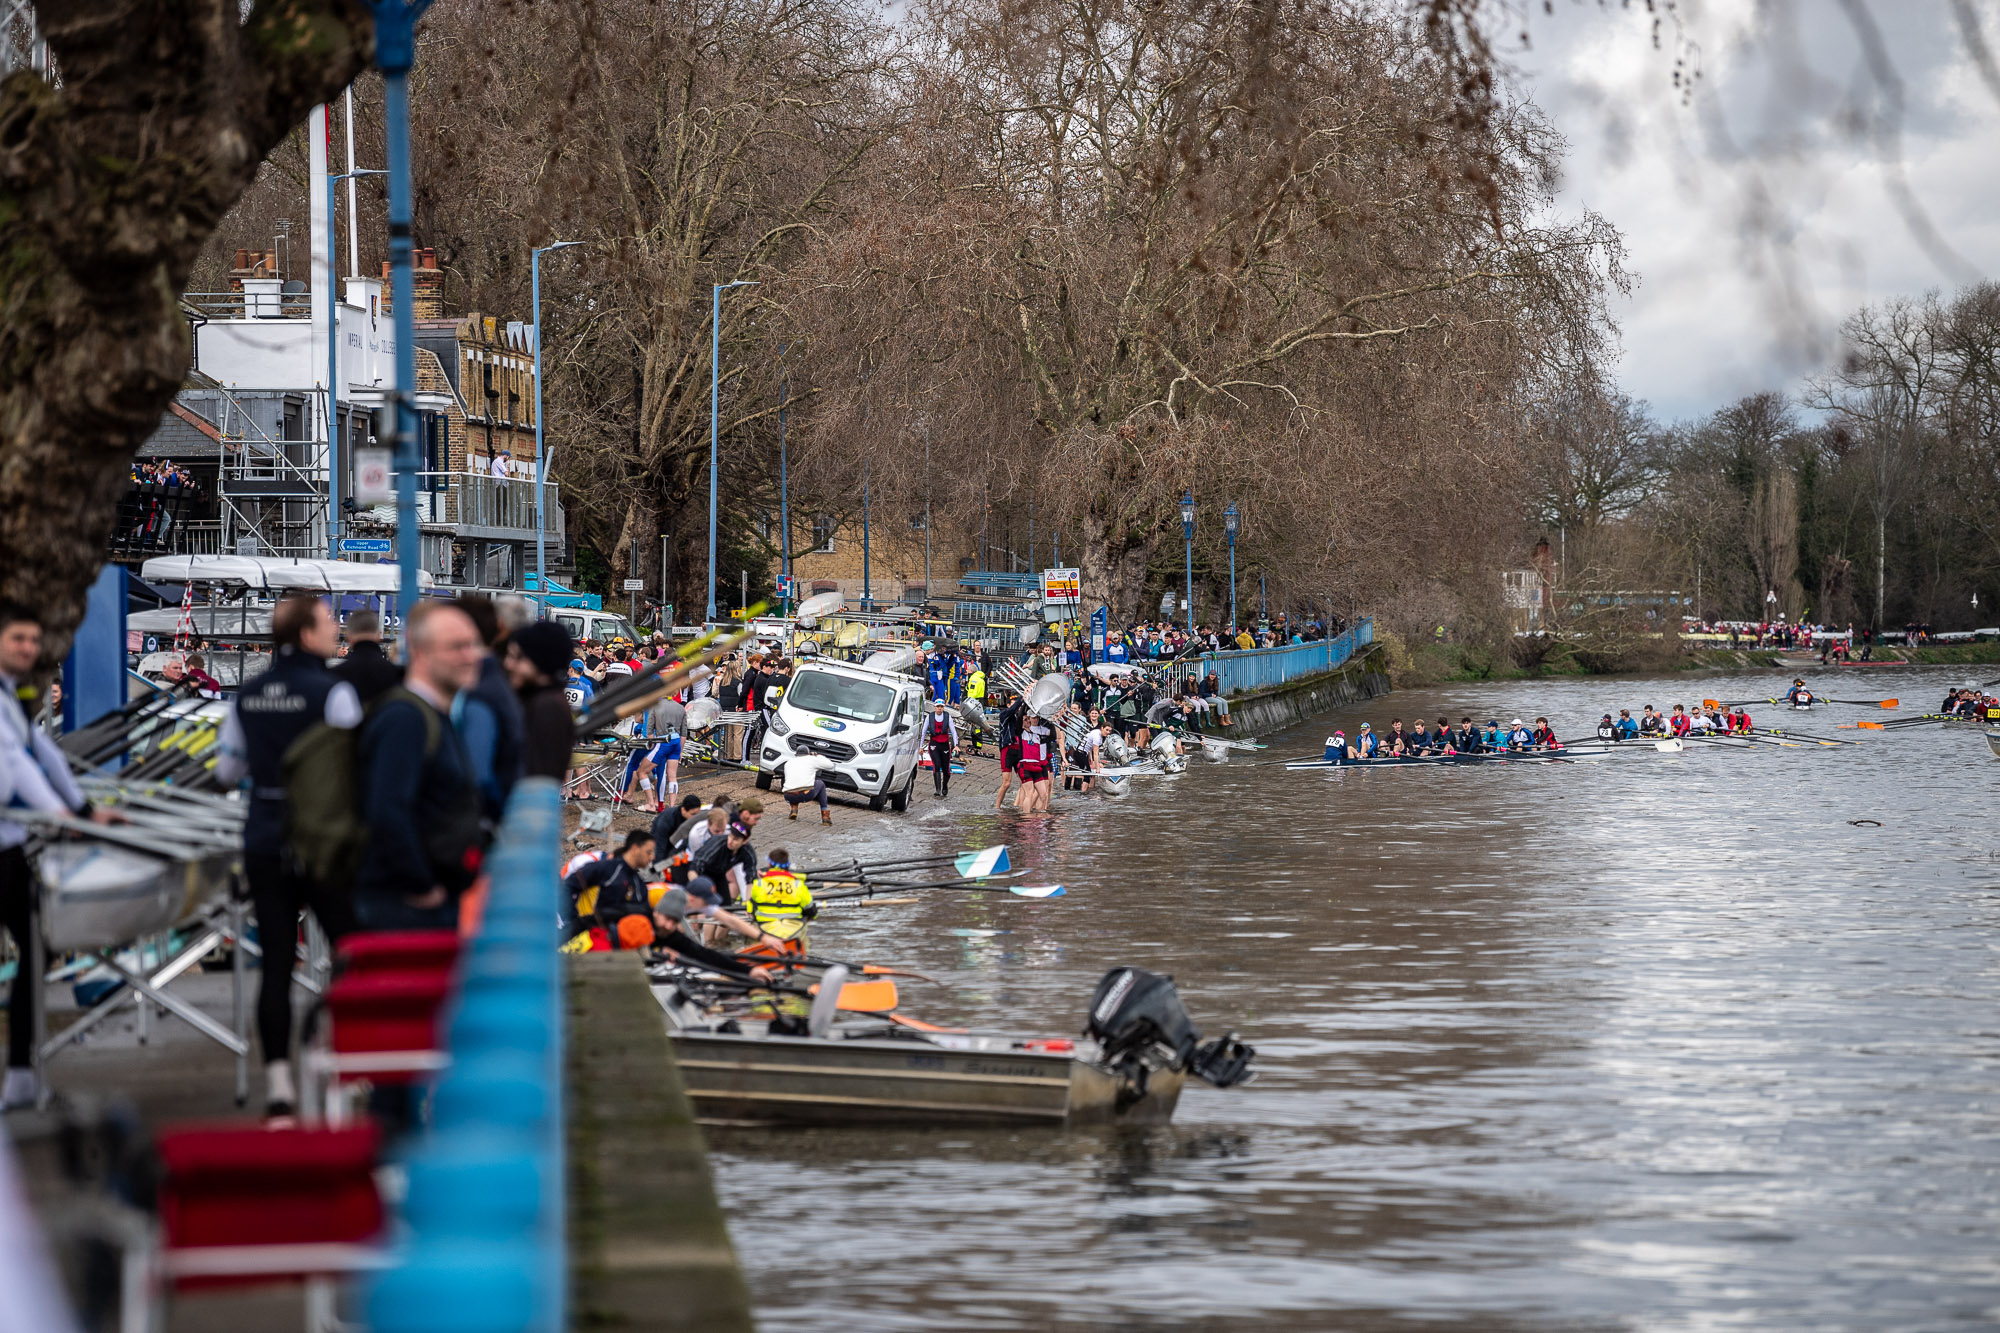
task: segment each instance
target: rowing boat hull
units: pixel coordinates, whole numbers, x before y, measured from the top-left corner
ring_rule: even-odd
[[[1156,1125],[1170,1122],[1185,1080],[1181,1073],[1154,1071],[1143,1096],[1121,1108],[1119,1076],[1070,1052],[1024,1049],[1021,1040],[999,1036],[913,1034],[909,1037],[826,1039],[764,1035],[754,1023],[743,1034],[685,1030],[673,1004],[662,996],[682,1081],[702,1121],[741,1125],[1046,1125],[1105,1123]]]
[[[1986,731],[1984,735],[1990,749],[1996,757],[2000,757],[2000,731]]]

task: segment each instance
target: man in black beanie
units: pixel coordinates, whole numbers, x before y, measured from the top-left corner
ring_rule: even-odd
[[[576,725],[562,688],[574,647],[568,630],[555,621],[541,620],[515,630],[507,639],[504,662],[509,680],[520,698],[526,727],[522,776],[541,776],[562,782],[571,764]]]

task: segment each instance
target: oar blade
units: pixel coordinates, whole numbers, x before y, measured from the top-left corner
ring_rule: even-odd
[[[893,1010],[899,1001],[895,982],[888,980],[849,982],[842,986],[837,998],[837,1007],[842,1011],[878,1013]],[[821,987],[816,984],[808,988],[808,994],[817,995]]]
[[[1031,886],[1008,886],[1008,892],[1017,896],[1038,899],[1066,896],[1065,886],[1058,884]]]
[[[1884,725],[1880,723],[1865,721],[1861,721],[1854,725],[1859,729],[1884,730]]]
[[[1011,868],[1006,844],[984,848],[958,856],[952,863],[956,873],[962,877],[975,878],[1006,872]]]

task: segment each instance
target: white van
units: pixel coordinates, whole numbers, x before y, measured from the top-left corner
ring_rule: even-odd
[[[899,812],[906,809],[916,781],[926,697],[923,683],[903,669],[807,658],[799,664],[765,734],[759,751],[757,787],[769,791],[786,757],[810,750],[835,761],[836,767],[821,772],[827,788],[851,791],[868,798],[870,809],[880,810],[886,803]]]
[[[623,615],[590,609],[554,606],[548,610],[549,618],[568,629],[573,640],[591,639],[601,644],[620,638],[636,645],[649,642],[650,634],[643,635]]]

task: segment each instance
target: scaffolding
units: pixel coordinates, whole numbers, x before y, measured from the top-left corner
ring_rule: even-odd
[[[297,440],[273,438],[230,390],[217,388],[219,447],[217,492],[221,509],[220,548],[226,553],[293,558],[323,558],[328,550],[326,492],[329,449],[325,438]]]

